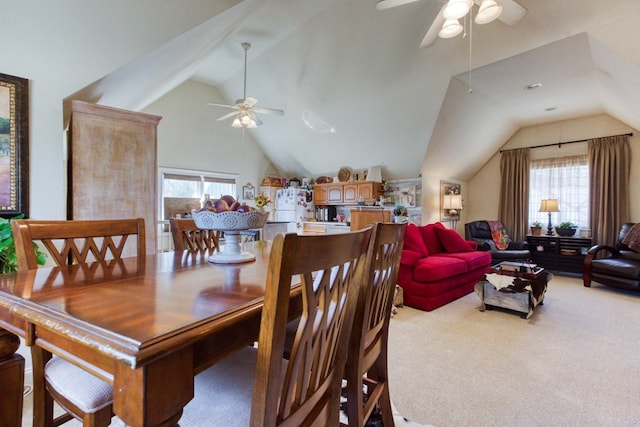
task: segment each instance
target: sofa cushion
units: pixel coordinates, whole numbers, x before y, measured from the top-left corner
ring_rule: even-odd
[[[401,257],[401,264],[413,267],[417,265],[420,260],[426,256],[416,251],[407,249],[403,249]]]
[[[460,259],[465,261],[468,267],[468,271],[474,270],[480,268],[487,269],[491,266],[492,257],[489,252],[479,251],[470,251],[470,252],[444,253],[437,255],[443,257],[450,257]]]
[[[427,250],[429,254],[435,254],[439,253],[444,252],[444,250],[437,235],[435,230],[438,228],[445,229],[445,226],[439,222],[435,222],[437,223],[429,224],[424,226],[418,227],[419,230]]]
[[[435,228],[436,234],[446,252],[450,253],[465,252],[469,252],[473,250],[470,245],[454,230],[442,228]]]
[[[450,278],[467,272],[468,268],[467,263],[463,260],[459,258],[442,256],[429,256],[419,261],[414,270],[413,277],[415,281],[420,282],[427,283]]]
[[[403,249],[412,251],[416,252],[420,254],[424,257],[428,255],[427,247],[426,247],[422,237],[417,227],[413,224],[408,224],[405,232]]]

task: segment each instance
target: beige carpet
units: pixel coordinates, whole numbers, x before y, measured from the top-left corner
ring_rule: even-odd
[[[530,320],[523,320],[516,314],[498,310],[479,312],[479,296],[470,294],[450,304],[428,313],[404,307],[392,320],[390,330],[390,370],[391,396],[399,412],[411,420],[436,426],[619,426],[640,425],[640,381],[637,374],[640,355],[640,337],[637,330],[640,325],[640,294],[622,291],[596,284],[591,288],[583,288],[581,280],[555,275],[549,286],[544,305],[538,306]]]
[[[640,405],[636,402],[640,392],[637,363],[640,358],[640,339],[638,335],[640,294],[621,291],[595,284],[591,290],[582,286],[581,280],[556,275],[550,283],[544,305],[538,306],[531,319],[523,320],[516,314],[499,310],[480,312],[478,295],[471,294],[429,313],[405,307],[400,309],[391,321],[390,338],[390,368],[391,396],[397,411],[412,422],[405,424],[398,414],[398,425],[469,426],[612,426],[640,425]],[[23,426],[31,426],[30,401],[27,397]],[[67,426],[81,425],[71,421]]]

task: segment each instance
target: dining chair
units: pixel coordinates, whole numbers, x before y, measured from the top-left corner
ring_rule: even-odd
[[[211,230],[201,229],[196,226],[195,221],[191,218],[170,218],[169,221],[174,244],[174,248],[176,251],[188,249],[193,252],[209,249],[214,249],[220,252],[219,241],[221,233],[219,230]]]
[[[377,223],[374,229],[367,259],[366,276],[362,282],[354,317],[354,321],[350,338],[345,372],[346,386],[346,410],[349,426],[364,427],[377,407],[382,415],[382,423],[385,427],[394,426],[388,383],[387,356],[389,325],[396,282],[407,224]]]
[[[50,256],[57,265],[82,264],[89,262],[111,263],[120,260],[124,256],[132,254],[142,258],[146,255],[144,219],[132,219],[102,220],[15,220],[11,222],[19,270],[30,270],[38,268],[33,245],[37,241],[48,251]],[[74,417],[82,421],[84,426],[108,426],[113,415],[112,404],[112,386],[107,382],[108,378],[99,378],[67,360],[54,356],[45,348],[47,343],[39,343],[37,335],[34,343],[30,343],[33,368],[34,398],[33,426],[59,426]],[[54,420],[53,400],[67,412]]]
[[[302,425],[339,426],[339,408],[341,385],[346,358],[347,345],[360,283],[363,277],[371,228],[350,233],[330,235],[303,236],[294,234],[277,235],[273,241],[266,281],[264,302],[257,348],[249,347],[228,356],[195,377],[195,398],[185,406],[181,424],[186,425],[196,424],[202,420],[216,420],[216,425],[235,426],[298,426]],[[302,312],[289,360],[283,358],[286,327],[291,314],[289,310],[292,279],[300,277],[302,297]]]

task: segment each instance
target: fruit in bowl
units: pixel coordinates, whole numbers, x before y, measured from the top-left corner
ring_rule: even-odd
[[[233,196],[229,195],[224,195],[219,199],[212,199],[205,201],[205,202],[200,212],[207,211],[217,213],[223,212],[234,211],[245,213],[246,212],[255,211],[256,209],[250,206],[245,203],[241,203],[236,200]]]

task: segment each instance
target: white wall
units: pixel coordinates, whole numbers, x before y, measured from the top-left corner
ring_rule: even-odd
[[[640,199],[632,196],[640,191],[640,135],[638,131],[608,115],[604,114],[522,128],[508,140],[502,148],[507,149],[518,148],[594,138],[633,132],[634,136],[629,139],[632,157],[630,182],[631,206],[631,221],[640,221]],[[483,219],[497,219],[500,187],[500,153],[498,152],[490,160],[470,181],[467,186],[468,191],[465,197],[466,201],[463,222],[467,222]],[[531,150],[531,158],[545,158],[565,156],[587,152],[586,143],[580,143],[536,149]],[[464,226],[457,229],[464,231]]]
[[[146,108],[143,112],[162,116],[158,130],[158,166],[165,167],[234,174],[238,174],[238,193],[247,182],[258,188],[265,175],[276,172],[275,168],[252,139],[252,132],[259,132],[261,128],[244,130],[244,138],[242,129],[231,127],[231,120],[219,122],[215,119],[230,111],[205,105],[209,102],[219,102],[224,99],[214,87],[190,80],[178,87]]]
[[[163,2],[163,7],[157,7],[157,0],[112,0],[108,1],[88,0],[67,2],[45,1],[2,0],[0,4],[0,38],[3,42],[0,72],[30,80],[30,217],[42,219],[62,219],[66,217],[66,175],[63,108],[64,99],[149,51],[217,14],[228,2],[212,2],[208,0],[190,0],[187,7],[183,2]],[[168,21],[163,17],[169,8],[172,13],[173,20]],[[150,25],[139,26],[144,21]]]

